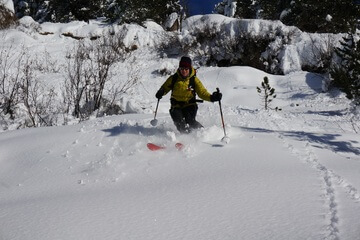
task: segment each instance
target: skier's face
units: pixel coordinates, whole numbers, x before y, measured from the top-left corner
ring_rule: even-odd
[[[184,76],[184,78],[189,76],[190,72],[190,69],[189,68],[181,67],[179,68],[180,72],[180,74],[181,74],[183,78]]]

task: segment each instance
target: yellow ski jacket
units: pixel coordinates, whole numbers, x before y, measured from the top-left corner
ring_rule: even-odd
[[[164,90],[164,96],[172,89],[171,98],[176,101],[172,101],[172,107],[180,106],[185,107],[189,105],[196,104],[195,102],[191,102],[194,98],[193,90],[194,90],[197,95],[202,99],[206,101],[210,101],[210,97],[211,95],[203,85],[199,79],[195,75],[195,70],[191,67],[191,71],[188,77],[184,78],[180,74],[179,70],[174,74],[178,75],[175,82],[172,87],[173,81],[173,75],[168,78],[162,86]],[[189,89],[190,78],[194,76],[194,83],[195,87],[193,89]]]

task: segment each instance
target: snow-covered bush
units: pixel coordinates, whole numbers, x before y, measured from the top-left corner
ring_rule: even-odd
[[[341,34],[315,34],[303,32],[297,28],[287,26],[278,21],[254,20],[228,18],[220,15],[205,15],[203,16],[196,16],[189,18],[184,21],[182,35],[180,40],[184,52],[193,56],[202,64],[241,65],[248,65],[271,73],[282,74],[286,74],[293,71],[306,70],[323,73],[328,71],[330,64],[334,57],[334,50],[342,36]]]
[[[48,68],[47,63],[41,59],[41,54],[30,55],[24,46],[18,50],[14,44],[10,44],[9,48],[0,48],[0,124],[3,129],[10,129],[26,127],[51,126],[57,124],[59,114],[58,101],[56,101],[56,93],[53,86],[49,86],[39,77],[44,70]]]
[[[110,45],[104,45],[101,43],[97,43],[93,44],[93,42],[88,43],[85,41],[79,41],[68,54],[67,76],[65,85],[66,89],[64,98],[69,100],[69,110],[72,109],[74,116],[78,118],[85,119],[89,117],[94,111],[100,108],[104,89],[106,83],[110,77],[110,70],[116,62],[118,58],[117,53],[111,49]]]
[[[0,114],[4,120],[6,115],[11,119],[15,119],[16,110],[18,106],[19,101],[19,91],[21,78],[20,71],[22,64],[22,60],[24,56],[24,52],[16,52],[14,44],[10,44],[10,46],[6,47],[2,47],[0,50]]]
[[[286,28],[277,22],[272,24],[268,21],[257,20],[253,21],[228,18],[218,15],[213,15],[209,16],[195,17],[189,19],[184,22],[185,35],[182,39],[183,51],[197,57],[202,64],[226,66],[227,65],[247,65],[273,73],[281,73],[285,72],[280,68],[280,62],[278,56],[282,53],[284,44],[287,44],[296,32]]]
[[[121,94],[125,93],[139,82],[139,72],[136,63],[136,58],[131,56],[131,52],[137,49],[135,48],[128,49],[117,34],[113,35],[109,34],[102,37],[94,41],[81,40],[71,49],[67,52],[67,65],[66,70],[67,74],[64,86],[63,96],[66,107],[66,114],[72,114],[73,116],[82,120],[87,119],[95,113],[100,116],[104,115],[117,114],[125,112],[121,109],[117,103]],[[107,86],[115,77],[117,64],[126,60],[133,62],[127,70],[127,77],[121,79],[117,85]]]
[[[17,20],[13,12],[11,11],[1,3],[0,4],[0,30],[2,29],[6,29],[14,25],[16,25],[17,21]]]
[[[25,60],[21,68],[21,76],[22,74],[20,85],[20,102],[19,106],[26,112],[25,122],[24,123],[26,127],[52,126],[56,124],[58,120],[59,110],[57,107],[56,94],[54,87],[47,87],[40,79],[36,74],[37,73],[35,65],[36,64],[32,57],[26,54]]]

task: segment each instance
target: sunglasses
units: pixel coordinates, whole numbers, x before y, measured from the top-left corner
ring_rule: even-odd
[[[190,69],[189,68],[181,67],[178,69],[181,71],[189,71]]]

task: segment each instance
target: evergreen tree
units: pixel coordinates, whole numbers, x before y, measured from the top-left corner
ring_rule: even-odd
[[[336,49],[336,54],[340,57],[342,61],[340,65],[335,67],[331,70],[331,76],[334,82],[334,85],[344,91],[349,99],[352,99],[356,105],[360,105],[360,41],[355,41],[355,35],[350,33],[348,37],[344,37],[341,43],[342,47]]]
[[[355,29],[360,13],[360,6],[349,0],[324,0],[320,1],[308,0],[298,0],[296,1],[292,1],[290,5],[290,10],[288,14],[281,19],[286,25],[294,25],[307,32],[325,32],[338,33],[352,31]]]
[[[266,110],[270,109],[272,110],[281,111],[281,109],[277,107],[273,109],[273,108],[270,107],[270,103],[276,98],[275,90],[274,88],[270,86],[268,77],[265,76],[262,83],[261,84],[261,88],[259,87],[257,87],[257,91],[261,97],[263,101],[265,109]]]
[[[180,0],[114,0],[109,12],[111,13],[106,16],[112,21],[118,21],[121,23],[136,23],[140,24],[147,19],[151,19],[160,24],[162,24],[170,14],[174,12],[179,13],[182,9],[180,4]]]
[[[270,0],[259,0],[259,17],[262,19],[274,20],[279,19],[278,6],[278,1]]]
[[[236,3],[236,10],[235,15],[230,17],[242,18],[257,19],[261,19],[278,20],[283,11],[289,8],[291,0],[224,0],[215,6],[215,11],[220,14],[227,15],[224,10],[230,8],[231,4]]]
[[[258,0],[257,3],[259,11],[258,18],[272,20],[279,20],[284,11],[285,11],[289,8],[292,1],[293,0]]]
[[[49,17],[51,21],[58,22],[68,22],[74,20],[75,20],[71,11],[71,0],[51,0],[49,4]]]
[[[237,2],[240,2],[240,5],[247,5],[246,1],[240,0],[223,0],[223,1],[216,4],[214,8],[214,12],[220,14],[230,17],[234,17],[236,14],[236,10],[237,12],[236,6],[235,6]],[[238,10],[240,11],[239,15],[240,14],[242,14],[241,10]],[[239,18],[242,18],[242,16],[240,15]]]
[[[252,0],[237,0],[236,3],[236,9],[235,16],[233,17],[240,18],[250,19],[255,17],[255,10],[253,9]]]
[[[16,14],[17,17],[20,18],[24,16],[31,16],[34,20],[38,21],[42,21],[46,18],[48,9],[48,5],[49,1],[41,0],[14,0],[13,3],[14,3],[14,7]]]
[[[216,4],[214,8],[214,12],[218,14],[225,15],[225,2],[223,1],[224,2],[220,2]]]
[[[229,17],[244,18],[264,19],[273,20],[280,20],[285,24],[299,27],[302,31],[311,32],[344,33],[349,31],[353,31],[357,26],[359,29],[360,15],[360,7],[359,0],[324,0],[320,1],[316,0],[224,0],[215,6],[215,12],[228,16],[229,16],[229,12],[225,10],[230,8],[233,3],[236,3],[236,9],[235,16],[231,16]]]
[[[90,19],[95,19],[98,17],[102,17],[103,15],[105,3],[106,0],[50,0],[49,3],[49,10],[48,19],[57,22],[68,22],[74,20],[80,20],[87,21]]]

